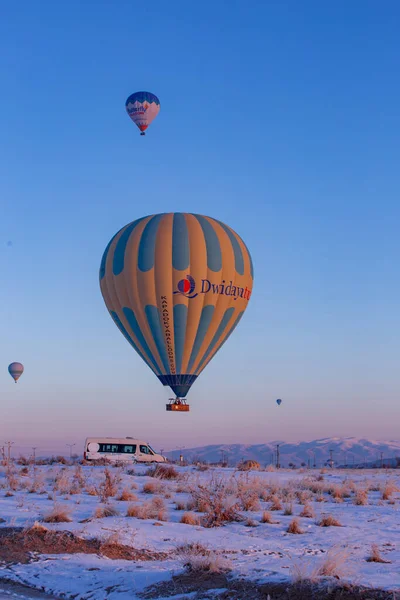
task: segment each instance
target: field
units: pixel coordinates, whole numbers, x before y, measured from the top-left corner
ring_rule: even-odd
[[[213,598],[240,599],[323,598],[339,591],[342,598],[400,598],[400,471],[355,471],[349,470],[257,471],[243,472],[232,469],[164,466],[155,468],[142,466],[119,467],[68,465],[25,466],[13,464],[0,469],[0,578],[16,581],[65,598],[102,600],[152,598],[188,599]]]

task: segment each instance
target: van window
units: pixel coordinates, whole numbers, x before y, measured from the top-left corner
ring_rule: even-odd
[[[144,454],[150,455],[153,454],[149,448],[145,445],[140,445],[140,452]]]
[[[125,446],[121,446],[121,448],[120,452],[124,453],[128,453],[132,454],[136,453],[136,445],[123,445]]]

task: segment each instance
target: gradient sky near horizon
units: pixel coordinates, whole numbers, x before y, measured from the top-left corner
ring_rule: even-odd
[[[17,445],[62,450],[67,442],[76,442],[79,450],[86,435],[139,436],[164,449],[213,443],[253,443],[280,438],[288,441],[338,435],[391,439],[399,437],[399,339],[400,179],[399,156],[400,100],[400,5],[395,0],[334,3],[250,0],[134,3],[129,0],[61,3],[45,0],[37,4],[22,0],[3,4],[0,32],[1,93],[0,98],[0,228],[2,285],[0,289],[0,395],[1,401],[0,442],[11,438]],[[164,412],[169,395],[120,334],[107,313],[98,286],[98,268],[105,245],[119,228],[142,215],[170,211],[197,212],[214,216],[232,226],[247,242],[255,264],[255,286],[248,310],[236,332],[203,373],[190,392],[191,413],[179,415]],[[142,88],[156,93],[161,101],[161,112],[143,139],[124,111],[127,95]],[[6,371],[11,361],[23,361],[26,371],[16,386]]]

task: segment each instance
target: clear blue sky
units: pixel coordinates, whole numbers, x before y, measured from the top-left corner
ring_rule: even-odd
[[[164,448],[222,442],[257,442],[279,438],[289,440],[338,435],[399,438],[399,343],[400,176],[399,159],[400,97],[399,2],[248,1],[107,2],[5,2],[0,25],[1,95],[0,193],[1,211],[0,364],[1,438],[48,448],[76,440],[79,446],[86,435],[138,435]],[[255,265],[255,287],[248,310],[236,332],[192,388],[190,415],[170,415],[163,409],[168,393],[117,331],[104,306],[98,283],[98,267],[106,243],[120,227],[141,215],[167,211],[199,212],[224,220],[248,243]],[[128,94],[143,89],[156,93],[161,101],[161,112],[143,139],[124,111]],[[24,362],[27,371],[15,387],[6,370],[12,360]],[[278,396],[284,400],[279,410],[274,402]]]

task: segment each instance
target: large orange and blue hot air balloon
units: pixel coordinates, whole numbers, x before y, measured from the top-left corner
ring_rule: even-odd
[[[125,104],[126,110],[129,116],[136,125],[140,129],[141,135],[145,135],[145,131],[158,114],[160,109],[160,102],[157,96],[149,92],[141,91],[143,92],[136,92],[128,97]]]
[[[12,362],[8,367],[8,369],[9,373],[16,383],[24,371],[24,368],[22,364],[18,362]]]
[[[110,241],[103,255],[100,270],[100,286],[105,303],[115,323],[127,340],[156,375],[162,384],[170,387],[178,398],[178,404],[185,404],[184,398],[199,375],[235,329],[248,305],[253,285],[253,270],[251,257],[245,243],[230,227],[210,217],[186,213],[165,213],[143,217],[123,227]]]

